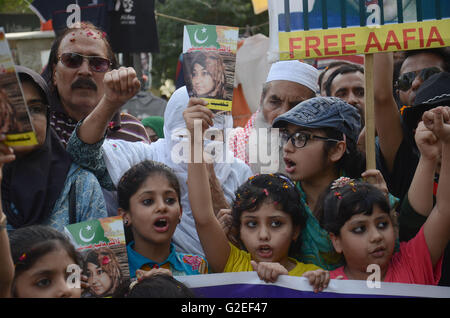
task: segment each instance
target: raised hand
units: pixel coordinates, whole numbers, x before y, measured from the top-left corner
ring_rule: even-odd
[[[131,67],[120,67],[119,69],[111,71],[105,74],[104,80],[105,88],[105,94],[104,98],[110,105],[118,109],[137,93],[139,92],[141,86],[136,74],[135,70]]]
[[[433,132],[436,137],[443,143],[450,143],[450,107],[446,106],[439,106],[423,113],[422,119],[424,124],[426,128]]]
[[[183,116],[185,120],[187,129],[188,129],[191,135],[191,139],[194,135],[194,127],[196,121],[201,121],[202,137],[198,140],[203,140],[203,132],[211,126],[213,126],[213,119],[214,115],[212,111],[205,106],[209,103],[204,100],[200,98],[193,98],[193,97],[189,99],[188,108],[183,112]]]
[[[423,121],[420,121],[416,130],[415,137],[416,144],[422,156],[426,159],[431,161],[435,161],[439,159],[441,152],[441,144],[439,140],[436,136],[431,130],[426,127]],[[434,120],[434,115],[433,118]]]

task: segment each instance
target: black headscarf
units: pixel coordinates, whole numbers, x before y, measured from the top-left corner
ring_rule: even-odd
[[[11,224],[15,228],[42,223],[51,213],[55,204],[61,193],[71,164],[71,159],[54,131],[50,126],[49,109],[47,109],[47,123],[46,138],[44,144],[30,153],[18,158],[12,162],[4,165],[3,170],[3,178],[1,186],[3,209],[7,217],[8,224]],[[49,101],[49,89],[44,79],[37,73],[29,69],[22,66],[16,66],[16,70],[20,78],[27,77],[41,91],[43,96]],[[11,202],[17,208],[18,214],[14,213],[11,208]]]

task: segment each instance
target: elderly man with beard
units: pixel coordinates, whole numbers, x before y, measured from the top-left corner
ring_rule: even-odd
[[[288,111],[302,101],[315,97],[318,90],[318,73],[317,69],[310,65],[296,60],[290,61],[280,61],[273,64],[272,65],[262,91],[259,109],[255,112],[244,127],[235,129],[229,141],[230,148],[233,149],[234,155],[248,164],[254,173],[271,173],[278,172],[285,173],[284,164],[279,146],[271,147],[271,128],[273,120],[278,116]],[[264,158],[270,154],[270,159]]]

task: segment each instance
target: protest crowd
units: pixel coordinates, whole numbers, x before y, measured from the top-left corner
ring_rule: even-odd
[[[366,134],[368,129],[364,64],[349,60],[335,60],[319,66],[306,59],[277,60],[267,64],[267,72],[250,74],[258,103],[246,119],[237,123],[231,112],[221,112],[208,107],[210,103],[232,97],[225,91],[231,86],[229,70],[223,67],[222,56],[198,52],[185,72],[186,83],[176,89],[170,97],[161,116],[140,117],[126,110],[143,90],[144,82],[133,68],[120,65],[107,33],[91,22],[82,21],[57,33],[51,47],[48,62],[41,74],[23,65],[14,65],[38,143],[30,146],[7,146],[7,134],[11,131],[13,116],[5,92],[0,88],[0,178],[1,182],[0,229],[0,297],[114,297],[196,297],[195,292],[179,280],[179,276],[254,271],[265,283],[274,283],[283,275],[305,277],[315,294],[325,291],[332,280],[367,280],[371,274],[367,267],[376,264],[382,282],[450,287],[450,51],[448,47],[373,53],[373,105],[375,133],[375,167],[366,167]],[[83,254],[68,235],[68,228],[82,222],[101,222],[108,218],[120,219],[126,240],[125,271],[121,256],[103,246]],[[74,264],[79,267],[80,285],[74,287],[67,283],[70,273],[65,270]],[[88,235],[79,228],[79,238],[84,241]]]

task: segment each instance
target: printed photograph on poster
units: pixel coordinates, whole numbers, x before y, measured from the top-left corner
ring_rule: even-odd
[[[4,29],[0,26],[0,132],[6,135],[5,145],[10,146],[18,146],[35,145],[37,142],[33,127],[30,118],[19,80],[15,70],[14,63],[5,34]]]
[[[91,298],[111,297],[118,289],[122,283],[129,279],[129,271],[128,260],[122,216],[115,216],[101,219],[91,220],[70,225],[65,227],[65,233],[68,235],[75,247],[80,253],[82,257],[82,273],[86,276],[89,287],[83,291],[82,297]]]
[[[194,25],[192,26],[185,26],[183,52],[183,69],[186,86],[190,97],[198,97],[203,98],[209,102],[208,107],[215,111],[231,111],[232,105],[234,79],[238,33],[238,28],[212,25]]]

